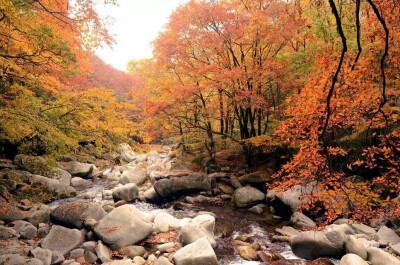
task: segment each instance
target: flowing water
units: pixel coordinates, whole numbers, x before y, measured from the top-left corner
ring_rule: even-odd
[[[256,214],[244,209],[231,208],[230,203],[214,204],[204,204],[196,205],[192,208],[185,208],[182,210],[174,210],[172,204],[168,204],[163,206],[142,202],[131,203],[144,215],[152,215],[158,211],[164,211],[169,213],[179,219],[187,217],[191,218],[196,216],[197,211],[206,211],[214,213],[217,217],[215,231],[217,246],[215,249],[220,265],[254,265],[262,263],[255,261],[245,261],[239,255],[233,242],[238,236],[250,238],[251,242],[258,242],[261,246],[263,251],[267,254],[280,253],[287,261],[278,264],[286,265],[293,264],[307,264],[305,260],[301,260],[292,253],[290,247],[287,243],[271,242],[271,238],[276,227],[280,227],[285,224],[275,219],[271,213],[266,211],[260,215]],[[71,202],[85,200],[85,194],[90,193],[94,195],[93,201],[102,204],[113,203],[113,201],[102,200],[102,190],[111,189],[117,185],[116,182],[99,179],[95,179],[90,185],[77,188],[78,194],[76,197],[49,202],[49,206],[56,206]],[[340,264],[335,260],[331,260],[335,264]]]

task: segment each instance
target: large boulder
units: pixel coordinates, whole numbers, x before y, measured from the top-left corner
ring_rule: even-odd
[[[9,203],[6,203],[0,202],[0,221],[4,221],[5,223],[9,223],[16,220],[20,220],[24,219],[24,212],[23,212],[13,205]]]
[[[44,249],[49,249],[53,251],[57,251],[64,255],[64,256],[74,249],[81,245],[82,241],[82,235],[80,231],[76,229],[70,229],[57,225],[53,225],[49,233],[41,242],[41,247]]]
[[[395,244],[400,243],[400,237],[391,229],[385,226],[382,226],[376,234],[376,238],[379,240],[388,242],[391,244]]]
[[[400,260],[387,252],[378,248],[373,247],[369,247],[368,249],[367,247],[368,257],[368,261],[373,265],[400,265]]]
[[[34,211],[28,216],[24,219],[36,227],[38,227],[40,223],[50,223],[50,214],[51,210],[48,208],[43,208],[45,209],[41,209]]]
[[[71,174],[65,170],[58,168],[54,168],[43,175],[49,178],[55,179],[66,185],[70,185],[71,183]]]
[[[133,183],[137,185],[141,185],[146,182],[147,177],[147,173],[145,168],[134,168],[136,169],[126,170],[121,174],[120,179],[120,183],[123,184]]]
[[[295,227],[300,229],[307,228],[312,228],[316,227],[316,226],[315,222],[308,217],[303,214],[299,212],[294,212],[290,219],[290,221],[291,225]]]
[[[25,221],[20,221],[17,221],[14,226],[14,230],[19,234],[21,238],[26,239],[31,239],[35,236],[37,232],[37,228],[30,223]]]
[[[355,232],[355,233],[359,234],[363,234],[372,235],[376,233],[375,229],[366,225],[358,223],[354,223],[353,225],[352,223],[352,227]]]
[[[59,181],[60,180],[53,179],[38,175],[32,175],[31,179],[31,183],[33,184],[40,185],[44,187],[49,191],[54,193],[54,195],[68,197],[73,196],[76,191],[74,188]]]
[[[234,206],[242,208],[250,207],[265,201],[265,194],[257,189],[249,186],[245,186],[247,187],[242,187],[236,190],[233,195],[232,200]]]
[[[70,173],[71,175],[80,177],[85,178],[89,178],[96,168],[95,165],[86,163],[82,163],[77,161],[71,161],[63,164],[64,169]]]
[[[123,144],[120,144],[117,150],[117,151],[119,154],[121,160],[129,163],[136,159],[136,155],[135,153],[129,144],[125,143],[121,143]]]
[[[269,171],[258,171],[244,175],[240,177],[239,178],[239,182],[243,185],[251,185],[269,182],[273,180],[271,176],[272,176],[274,172],[271,170]]]
[[[340,262],[340,265],[368,265],[369,263],[362,259],[362,258],[355,254],[345,254],[347,255],[343,256]]]
[[[161,212],[157,214],[154,220],[154,224],[155,232],[169,232],[170,228],[172,227],[176,228],[179,227],[180,221],[180,220],[167,213],[163,212]]]
[[[22,256],[18,254],[6,254],[0,256],[0,264],[3,265],[43,265],[43,263],[41,260],[34,258],[30,258]]]
[[[151,224],[143,220],[143,217],[133,205],[124,205],[114,209],[103,218],[94,229],[95,234],[105,243],[113,249],[117,249],[123,246],[132,245],[144,239],[153,232],[153,228]]]
[[[267,199],[268,199],[276,214],[289,219],[293,212],[297,211],[300,205],[306,202],[306,199],[304,195],[310,194],[313,190],[313,186],[308,186],[304,187],[299,185],[295,185],[290,189],[283,192],[278,192],[274,190],[270,190],[267,194]]]
[[[81,229],[86,219],[93,219],[97,221],[101,220],[106,214],[102,207],[98,204],[93,202],[72,202],[74,203],[69,203],[59,206],[53,210],[50,215],[52,222],[69,227]]]
[[[211,185],[211,179],[207,175],[203,174],[196,173],[192,173],[187,176],[183,176],[179,178],[163,179],[160,180],[155,183],[154,188],[157,193],[158,197],[164,199],[172,199],[172,197],[192,193],[211,190],[212,186]]]
[[[352,253],[353,254],[359,255],[358,256],[365,260],[367,259],[367,250],[362,242],[358,240],[355,236],[351,235],[350,235],[346,237],[345,245],[346,253],[348,254]]]
[[[45,174],[52,169],[52,168],[47,161],[43,157],[37,156],[32,156],[21,154],[18,155],[14,157],[14,164],[20,168],[20,169],[25,170],[33,174],[43,175]]]
[[[132,201],[138,197],[139,190],[136,184],[132,183],[131,183],[118,187],[114,188],[112,194],[114,201],[117,201],[124,200],[128,202]]]
[[[184,245],[190,244],[201,238],[205,237],[210,243],[214,248],[216,246],[216,242],[214,238],[215,217],[205,214],[204,215],[200,215],[192,219],[183,219],[180,225],[179,236],[180,242]]]
[[[217,265],[219,264],[215,253],[209,242],[205,236],[188,245],[184,247],[179,250],[174,254],[173,259],[176,265]]]
[[[323,231],[307,231],[291,238],[291,247],[294,254],[299,257],[307,259],[316,259],[322,257],[337,257],[341,256],[344,252],[344,241],[343,237],[341,233],[337,231],[321,232]]]

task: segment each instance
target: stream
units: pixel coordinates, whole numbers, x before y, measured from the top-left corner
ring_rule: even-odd
[[[215,233],[217,244],[215,251],[221,265],[236,265],[234,264],[252,265],[261,264],[261,262],[243,260],[239,255],[233,242],[238,236],[250,238],[250,242],[258,242],[266,254],[271,254],[278,253],[287,260],[275,264],[280,264],[284,265],[289,264],[312,264],[300,259],[293,254],[288,243],[271,242],[271,238],[276,227],[281,227],[286,224],[275,219],[272,213],[265,211],[260,215],[251,212],[245,209],[241,209],[233,208],[228,201],[218,205],[209,203],[201,204],[196,204],[195,206],[181,210],[175,210],[172,203],[162,206],[144,202],[134,202],[132,203],[144,216],[150,215],[158,211],[164,211],[180,219],[187,217],[191,218],[196,216],[196,212],[203,211],[212,212],[217,216],[216,220]],[[102,205],[106,204],[115,203],[111,200],[102,200],[102,191],[105,189],[111,189],[117,185],[118,182],[100,179],[94,179],[89,185],[77,187],[78,195],[75,197],[53,201],[47,205],[54,207],[67,203],[87,200],[84,196],[89,193],[95,195],[91,200]],[[339,264],[338,260],[329,260],[333,263],[311,263],[314,264]]]

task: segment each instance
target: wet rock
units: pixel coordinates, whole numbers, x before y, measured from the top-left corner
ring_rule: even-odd
[[[218,261],[215,253],[209,242],[206,237],[198,239],[194,242],[184,247],[179,250],[174,254],[173,259],[176,265],[218,265]]]
[[[381,240],[389,242],[391,244],[395,244],[400,243],[400,237],[391,229],[385,226],[382,226],[376,234],[376,237],[380,242]]]
[[[119,254],[124,255],[125,255],[130,258],[134,258],[136,256],[143,256],[146,254],[146,250],[144,247],[140,246],[124,246],[126,247],[122,247],[119,251]]]
[[[156,192],[154,188],[155,187],[151,187],[151,188],[147,190],[144,193],[144,198],[145,196],[146,200],[153,201],[157,201],[158,199],[157,193]]]
[[[300,234],[291,238],[291,247],[294,254],[299,257],[307,259],[316,259],[320,257],[337,257],[343,254],[344,250],[344,241],[342,236],[340,232],[336,231],[331,231],[326,233],[319,231],[308,231]]]
[[[265,201],[265,194],[258,190],[258,189],[248,186],[244,187],[243,187],[236,190],[233,195],[232,200],[234,206],[242,208],[249,207],[262,202]]]
[[[96,168],[95,165],[86,163],[82,163],[75,161],[71,161],[63,164],[63,166],[64,170],[68,171],[71,175],[84,178],[89,178]]]
[[[155,232],[169,232],[171,226],[176,228],[179,227],[180,221],[180,220],[167,213],[163,212],[161,212],[157,214],[154,220],[154,226]]]
[[[349,254],[355,254],[362,258],[364,260],[368,259],[367,258],[367,250],[361,241],[358,240],[355,236],[351,235],[350,235],[346,237],[345,245],[346,253]]]
[[[45,249],[49,249],[53,251],[58,251],[64,255],[68,254],[72,249],[74,249],[80,245],[82,240],[82,236],[80,231],[76,229],[70,229],[57,225],[53,225],[49,233],[41,242],[41,247]]]
[[[80,177],[73,177],[71,180],[71,186],[75,187],[79,186],[83,186],[88,185],[90,184],[90,180],[87,180]]]
[[[194,193],[202,191],[206,191],[211,190],[211,179],[207,175],[196,173],[192,173],[192,174],[178,178],[167,179],[163,179],[158,181],[154,184],[154,188],[159,198],[164,199],[171,199],[175,196],[178,196],[183,194]]]
[[[17,237],[18,233],[13,229],[8,227],[1,226],[0,229],[0,240],[5,240],[9,239],[13,237]]]
[[[97,257],[104,263],[110,260],[111,258],[110,250],[100,241],[98,241],[98,243],[95,249]]]
[[[255,250],[249,246],[240,246],[238,249],[240,255],[243,259],[248,260],[258,260],[258,256]]]
[[[112,194],[114,201],[117,201],[124,200],[128,202],[132,201],[138,197],[139,190],[138,189],[137,185],[133,183],[128,183],[130,184],[122,185],[124,186],[114,188]]]
[[[316,226],[315,222],[308,217],[303,214],[299,212],[294,212],[296,213],[293,213],[290,219],[290,222],[293,227],[300,229],[308,228],[312,228],[316,227]]]
[[[257,214],[261,214],[264,210],[266,207],[266,205],[264,204],[260,204],[256,205],[248,209],[250,211]]]
[[[31,254],[37,259],[42,261],[43,265],[50,265],[52,261],[52,251],[48,249],[43,249],[39,247],[35,248],[36,249],[31,250]]]
[[[37,228],[30,223],[25,221],[17,221],[14,226],[14,230],[19,234],[21,238],[26,239],[31,239],[35,236],[37,232]]]
[[[214,238],[215,217],[209,215],[200,215],[192,219],[183,219],[180,225],[179,236],[180,242],[184,245],[190,244],[203,237],[207,238],[211,245],[214,247],[216,246],[216,242]]]
[[[347,255],[343,256],[340,262],[340,265],[368,265],[368,263],[363,259],[357,255],[355,254],[345,254]]]
[[[147,176],[147,174],[146,169],[142,168],[134,168],[136,169],[126,170],[121,174],[120,179],[120,183],[123,184],[133,183],[137,185],[141,185],[146,182]]]
[[[58,180],[49,178],[42,176],[37,175],[33,175],[31,178],[31,183],[34,184],[38,184],[43,186],[50,191],[58,195],[59,196],[64,196],[69,197],[77,191],[72,187],[63,183]]]
[[[155,265],[173,265],[168,259],[168,258],[161,256],[161,258],[160,256],[154,264]]]
[[[102,219],[98,223],[94,230],[95,234],[104,242],[109,245],[113,249],[117,249],[123,246],[126,246],[134,244],[142,240],[152,233],[153,229],[152,225],[144,221],[142,216],[136,209],[133,205],[126,205],[116,208],[109,213]]]
[[[87,219],[93,219],[97,221],[102,219],[106,214],[102,207],[98,204],[93,202],[72,202],[74,203],[69,203],[59,206],[53,210],[50,214],[51,220],[55,223],[63,225],[69,227],[77,228],[79,229],[83,228],[84,222]]]
[[[372,247],[368,247],[370,248],[367,248],[368,256],[368,261],[373,265],[389,265],[387,264],[394,265],[400,265],[400,260],[395,257],[392,255],[380,249]]]
[[[235,189],[230,185],[224,182],[219,182],[218,181],[217,186],[222,193],[232,195],[234,193]]]
[[[355,233],[360,234],[364,234],[371,235],[376,233],[375,229],[373,229],[373,228],[363,224],[355,223],[356,224],[352,224],[352,227],[355,232]]]
[[[24,213],[16,207],[14,205],[7,203],[1,203],[0,201],[0,220],[6,222],[4,223],[9,223],[16,220],[22,220],[24,217]]]

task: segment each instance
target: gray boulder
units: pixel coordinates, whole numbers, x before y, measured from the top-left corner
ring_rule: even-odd
[[[245,208],[250,207],[256,205],[256,204],[264,202],[265,198],[265,194],[257,189],[249,186],[245,186],[247,187],[242,187],[236,190],[233,194],[232,201],[235,207]]]
[[[210,242],[211,246],[216,247],[216,242],[214,236],[215,219],[212,215],[203,214],[205,215],[200,215],[192,219],[183,219],[180,225],[179,236],[180,241],[183,245],[187,245],[192,243],[201,238],[206,238]]]
[[[355,233],[360,234],[364,234],[371,235],[376,233],[375,229],[366,225],[358,223],[354,223],[353,225],[352,223],[352,227],[355,232]]]
[[[0,226],[0,240],[7,240],[18,236],[18,233],[13,229],[8,227]]]
[[[292,226],[297,228],[300,229],[308,228],[312,228],[316,227],[316,226],[315,222],[308,217],[303,214],[299,212],[294,212],[296,213],[293,213],[290,219],[290,222]]]
[[[203,237],[188,245],[184,247],[179,250],[174,254],[173,259],[176,265],[219,265],[216,255],[207,238]]]
[[[130,184],[122,185],[124,186],[114,188],[112,192],[112,196],[115,202],[116,201],[124,200],[128,202],[132,201],[138,197],[139,190],[136,184],[132,183],[128,183]]]
[[[32,256],[42,261],[43,265],[50,265],[52,261],[52,251],[48,249],[43,249],[39,247],[34,248],[36,249],[31,250],[31,254],[34,255]]]
[[[111,258],[110,251],[106,246],[105,247],[101,241],[98,241],[98,243],[95,249],[97,257],[104,263],[110,260]]]
[[[300,205],[306,202],[306,199],[304,195],[310,194],[313,190],[313,186],[305,186],[295,185],[290,189],[283,192],[277,192],[274,190],[270,190],[267,194],[267,198],[274,210],[276,214],[285,217],[289,218],[292,214],[292,213],[297,211]]]
[[[137,185],[141,185],[146,182],[147,176],[146,169],[144,168],[134,168],[136,169],[126,170],[121,174],[120,179],[120,183],[123,184],[133,183]]]
[[[22,220],[24,217],[24,212],[23,212],[13,205],[9,203],[4,203],[0,202],[0,220],[6,222],[4,223],[9,223],[16,220]]]
[[[75,187],[80,186],[82,186],[90,184],[90,180],[87,180],[80,177],[73,177],[71,180],[71,186]]]
[[[57,195],[64,196],[68,196],[66,197],[72,196],[73,193],[76,193],[76,190],[72,187],[63,183],[58,180],[45,177],[38,175],[32,175],[31,179],[31,183],[33,184],[37,184],[41,185],[50,191],[57,194]]]
[[[25,221],[17,221],[14,226],[14,230],[19,234],[21,238],[26,239],[31,239],[35,236],[37,232],[37,228],[30,223]]]
[[[58,180],[59,181],[65,185],[67,185],[67,186],[71,184],[71,174],[68,172],[62,169],[58,168],[54,168],[43,175],[45,175],[47,177]]]
[[[362,259],[362,258],[355,254],[345,254],[347,255],[343,256],[340,262],[340,265],[369,265],[369,263]]]
[[[145,255],[147,251],[146,250],[143,246],[126,246],[124,247],[123,247],[119,250],[119,254],[124,255],[125,255],[130,258],[133,258],[137,256],[143,256]]]
[[[171,226],[176,228],[179,227],[180,221],[180,220],[167,213],[163,212],[161,212],[157,214],[154,220],[154,226],[155,232],[169,232]]]
[[[362,242],[358,240],[355,236],[351,235],[350,235],[346,237],[345,245],[346,253],[349,254],[355,254],[362,258],[364,260],[368,259],[367,258],[367,250]]]
[[[400,243],[400,237],[391,229],[385,226],[382,226],[376,234],[376,239],[380,241],[385,241],[390,243],[391,244],[395,244]]]
[[[53,251],[58,251],[65,256],[67,254],[72,250],[81,245],[82,241],[82,235],[80,231],[76,229],[70,229],[57,225],[53,225],[49,233],[41,242],[41,247],[45,249],[49,249]]]
[[[367,247],[368,257],[368,261],[373,265],[400,265],[400,260],[387,252],[378,248],[373,247],[369,247],[368,249]]]
[[[83,163],[75,161],[71,161],[63,164],[64,170],[68,171],[71,175],[80,177],[85,178],[89,178],[96,168],[95,165],[86,163]]]
[[[29,258],[22,256],[18,254],[6,254],[0,256],[0,264],[3,265],[43,265],[42,261],[38,259],[34,258]]]
[[[163,179],[160,180],[155,183],[154,188],[159,198],[164,199],[171,199],[175,196],[179,196],[181,195],[211,190],[212,186],[211,185],[211,179],[207,175],[203,174],[196,173],[192,173],[187,176],[183,176],[179,178]]]
[[[341,256],[344,252],[344,241],[342,236],[340,232],[336,231],[330,231],[325,233],[321,231],[308,231],[300,234],[291,238],[291,247],[294,254],[299,257],[307,259],[316,259],[322,257],[337,257]]]
[[[50,214],[51,210],[48,208],[44,209],[41,209],[33,212],[27,217],[24,219],[26,220],[30,223],[36,227],[38,227],[40,223],[50,223]]]
[[[123,144],[120,144],[117,150],[118,154],[119,152],[120,158],[121,160],[129,163],[130,162],[136,159],[136,155],[135,153],[129,144],[125,143],[121,143]]]
[[[114,250],[124,246],[132,245],[144,239],[153,232],[153,228],[151,224],[144,221],[142,216],[133,205],[124,205],[114,209],[103,218],[99,222],[94,231],[97,236]]]
[[[66,226],[80,229],[83,228],[84,222],[87,219],[93,219],[97,221],[101,220],[106,214],[102,207],[98,204],[93,202],[72,202],[74,203],[69,203],[59,206],[53,210],[50,215],[52,222]]]

